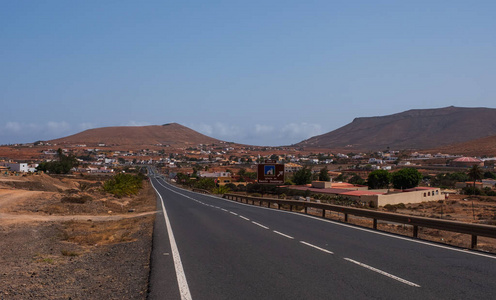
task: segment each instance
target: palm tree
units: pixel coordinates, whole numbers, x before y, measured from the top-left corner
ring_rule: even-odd
[[[468,174],[467,172],[469,178],[474,181],[474,186],[473,184],[474,192],[475,194],[475,184],[477,180],[481,180],[483,177],[483,171],[479,165],[474,165],[468,170]]]
[[[477,180],[481,180],[483,177],[483,172],[479,165],[473,165],[468,171],[468,175],[470,179],[472,179],[474,183],[473,186],[473,195],[475,199],[476,179]],[[474,207],[473,198],[472,199],[472,203],[473,217],[475,221],[475,211]]]

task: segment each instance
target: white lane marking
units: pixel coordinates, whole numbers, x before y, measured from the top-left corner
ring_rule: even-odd
[[[346,260],[353,263],[365,268],[383,275],[403,283],[414,287],[420,287],[420,285],[414,283],[401,278],[381,270],[375,268],[370,266],[351,259],[349,258],[343,258]]]
[[[190,300],[192,299],[186,277],[181,260],[179,252],[174,236],[172,229],[165,207],[163,199],[161,195],[154,186],[152,181],[152,186],[160,198],[165,221],[169,238],[175,268],[178,285],[182,300]]]
[[[467,249],[460,249],[448,246],[441,245],[435,244],[429,242],[411,238],[392,235],[386,232],[382,232],[371,229],[362,228],[343,223],[338,222],[327,219],[323,219],[319,217],[289,211],[281,210],[277,210],[265,207],[258,206],[247,204],[212,196],[211,195],[201,194],[204,196],[230,203],[251,207],[258,209],[270,210],[277,213],[281,213],[290,214],[302,217],[310,218],[321,222],[325,222],[336,225],[346,227],[351,229],[358,230],[384,236],[391,238],[403,240],[409,242],[415,243],[438,248],[457,252],[465,254],[478,256],[492,259],[496,259],[496,255],[487,254],[476,252],[471,251]],[[175,188],[189,192],[192,192],[185,189],[179,187],[175,187]],[[165,188],[179,194],[179,193],[168,188],[158,182],[161,185]],[[188,198],[192,198],[185,195],[181,194],[182,195]]]
[[[250,221],[250,219],[243,216],[239,215],[239,217],[245,220]]]
[[[231,211],[228,213],[230,213],[237,216],[238,214]]]
[[[280,235],[290,239],[294,239],[294,237],[287,235],[277,231],[273,230],[273,232]]]
[[[304,241],[300,241],[300,243],[301,243],[314,248],[319,250],[325,252],[325,253],[334,254],[334,253],[330,251],[317,246],[306,242]]]
[[[223,211],[227,212],[229,211],[223,208],[220,209]]]
[[[269,229],[269,227],[267,227],[259,223],[252,221],[252,223],[265,229]]]

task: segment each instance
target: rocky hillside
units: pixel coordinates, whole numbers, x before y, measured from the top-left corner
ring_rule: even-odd
[[[496,156],[496,135],[486,137],[473,140],[466,142],[449,145],[436,148],[429,151],[431,153],[442,153],[457,154],[467,156],[484,156],[482,155],[491,156]]]
[[[157,144],[179,147],[191,145],[219,143],[220,141],[197,132],[189,128],[176,123],[171,124],[148,126],[135,126],[107,127],[90,129],[77,134],[62,138],[49,141],[50,143],[59,145],[70,144],[77,144],[96,145],[102,143],[108,145],[159,145]]]
[[[296,145],[303,147],[328,148],[346,148],[358,150],[378,150],[387,148],[396,149],[430,149],[452,144],[465,142],[479,138],[496,135],[496,109],[488,108],[464,108],[451,106],[437,109],[417,109],[386,116],[357,118],[351,123],[331,132],[310,138]]]

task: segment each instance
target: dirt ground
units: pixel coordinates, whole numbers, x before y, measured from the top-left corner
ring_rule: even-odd
[[[389,208],[379,207],[380,211],[399,213],[401,214],[433,218],[489,225],[496,225],[496,197],[478,196],[473,198],[466,195],[450,195],[449,200],[424,202],[416,204],[396,205]],[[457,233],[434,229],[419,227],[418,238],[421,239],[459,247],[469,249],[471,245],[471,236],[467,234]],[[389,224],[386,222],[378,221],[378,230],[408,236],[413,236],[413,226],[400,224]],[[496,253],[496,239],[483,237],[478,237],[477,242],[477,250],[485,252]],[[370,228],[374,227],[372,219],[348,215],[348,223]],[[326,211],[326,218],[344,222],[344,215],[341,213]],[[323,212],[319,209],[315,209],[309,208],[307,213],[320,217]],[[282,209],[288,210],[289,206],[282,205]],[[271,207],[278,208],[274,203]],[[264,195],[264,197],[270,197],[270,195]],[[300,212],[304,212],[302,206]]]
[[[407,204],[403,206],[394,206],[388,209],[382,207],[378,210],[409,215],[450,220],[471,223],[476,223],[490,225],[496,225],[496,197],[491,197],[479,196],[475,199],[465,195],[451,195],[449,200],[424,202],[416,204]],[[434,229],[419,227],[418,238],[468,249],[471,244],[471,236],[466,234],[452,232]],[[378,224],[378,229],[384,231],[409,236],[413,236],[413,226],[398,224],[389,224],[379,221]],[[478,237],[477,250],[487,252],[496,253],[496,239],[482,237]],[[374,227],[371,219],[349,216],[348,223],[370,228]],[[339,213],[327,211],[326,218],[333,219],[344,222],[344,215]],[[313,214],[320,216],[322,211],[316,210]]]
[[[9,176],[0,175],[0,299],[146,299],[148,284],[149,264],[156,199],[155,193],[147,181],[144,188],[137,196],[116,198],[101,191],[102,178],[84,177],[52,177],[47,175]]]

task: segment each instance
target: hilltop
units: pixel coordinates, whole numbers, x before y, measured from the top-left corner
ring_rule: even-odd
[[[182,125],[175,123],[169,123],[171,124],[146,126],[131,126],[107,127],[91,129],[69,136],[49,141],[51,144],[64,145],[85,144],[89,146],[98,144],[135,146],[148,145],[170,145],[176,147],[182,147],[191,145],[219,143],[221,141],[202,134]]]
[[[400,113],[384,116],[357,118],[350,123],[338,129],[300,142],[296,146],[305,147],[328,148],[344,148],[360,150],[380,150],[389,147],[393,149],[430,149],[452,144],[465,142],[479,138],[496,135],[496,109],[488,108],[466,108],[449,106],[445,108],[433,109],[420,109],[410,110]]]

